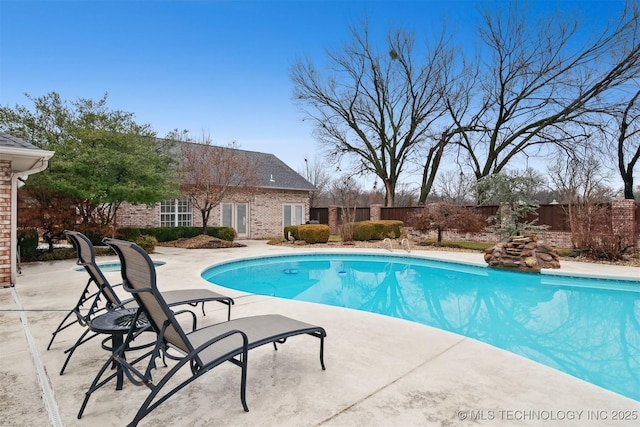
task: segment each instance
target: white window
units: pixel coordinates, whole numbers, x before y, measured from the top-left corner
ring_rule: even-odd
[[[298,225],[304,223],[304,204],[284,204],[283,207],[283,226]]]
[[[192,226],[192,211],[189,199],[173,199],[171,200],[166,200],[161,202],[160,207],[160,226],[165,227]]]

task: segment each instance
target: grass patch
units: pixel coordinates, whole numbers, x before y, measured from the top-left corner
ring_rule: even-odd
[[[267,243],[269,245],[280,245],[287,242],[287,240],[282,237],[276,237],[268,240]]]
[[[483,251],[486,249],[495,245],[495,243],[480,242],[470,241],[448,241],[444,240],[440,242],[430,239],[429,239],[416,242],[416,245],[423,246],[429,246],[447,248],[463,249],[470,250],[479,251]]]

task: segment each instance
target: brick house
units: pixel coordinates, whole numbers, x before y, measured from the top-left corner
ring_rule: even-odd
[[[16,283],[17,269],[17,189],[29,175],[42,171],[48,167],[48,160],[53,156],[53,152],[40,149],[32,144],[3,132],[0,132],[0,287],[12,286]]]
[[[224,201],[212,210],[208,222],[208,226],[231,226],[236,230],[239,239],[252,239],[282,236],[284,226],[302,224],[308,220],[310,192],[316,188],[300,175],[272,154],[228,148],[239,152],[257,166],[259,180],[257,192],[250,196],[237,196]],[[192,208],[188,199],[177,199],[175,200],[166,200],[152,207],[141,205],[121,204],[116,220],[118,228],[131,226],[143,228],[165,226],[202,226],[200,211]]]

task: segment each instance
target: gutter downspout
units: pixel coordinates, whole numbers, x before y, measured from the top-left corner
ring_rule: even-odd
[[[12,173],[11,182],[11,233],[11,249],[10,260],[11,280],[10,278],[11,287],[15,286],[17,278],[17,226],[17,193],[19,180],[28,176],[45,170],[48,166],[48,160],[51,156],[47,157],[43,157],[38,160],[35,166],[28,170],[20,172]]]

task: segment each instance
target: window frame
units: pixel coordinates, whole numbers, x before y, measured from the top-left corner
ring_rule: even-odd
[[[283,203],[282,208],[282,223],[283,227],[294,225],[300,225],[305,223],[305,203]],[[287,222],[287,207],[290,211],[289,218],[289,225]],[[299,211],[300,217],[298,220],[297,215],[296,208],[299,208],[300,212]],[[296,219],[299,222],[295,222]]]
[[[189,227],[193,226],[193,210],[190,201],[187,197],[186,199],[171,199],[163,200],[160,204],[160,227]]]

